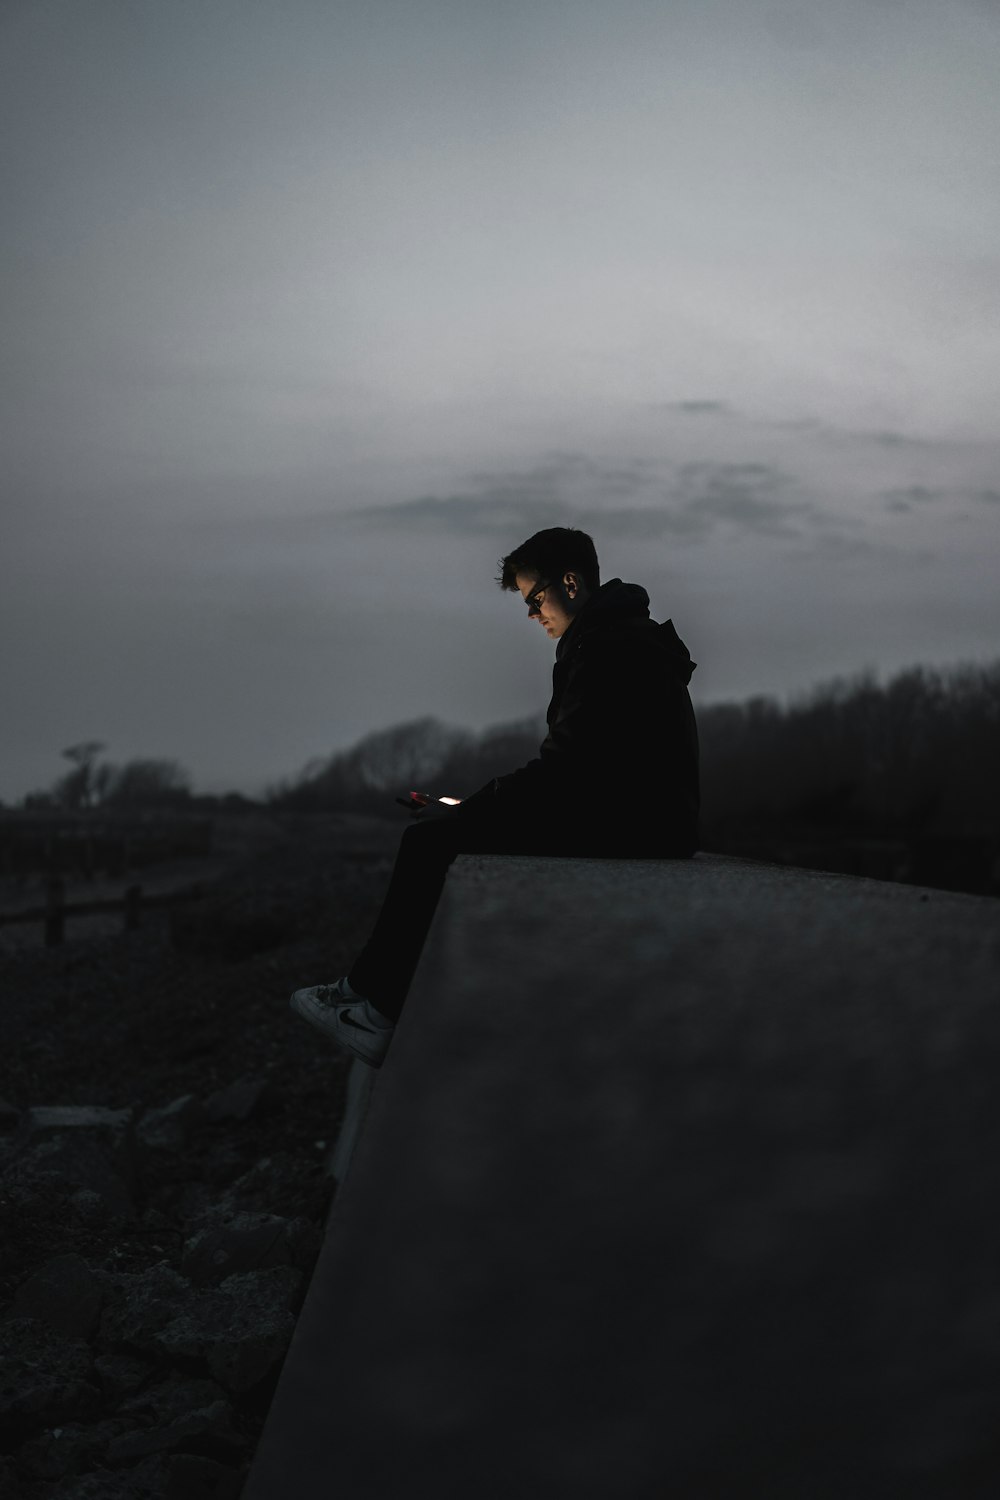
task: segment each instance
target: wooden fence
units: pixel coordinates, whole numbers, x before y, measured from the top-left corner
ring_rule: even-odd
[[[27,923],[44,923],[44,941],[46,946],[55,946],[63,941],[67,919],[86,915],[120,913],[124,932],[140,928],[143,914],[150,909],[168,907],[203,898],[206,889],[199,885],[156,895],[145,895],[140,884],[131,884],[120,897],[66,904],[65,885],[61,877],[55,875],[47,881],[45,906],[0,914],[0,926]]]

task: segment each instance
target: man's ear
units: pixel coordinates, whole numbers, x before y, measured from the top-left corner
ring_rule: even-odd
[[[572,572],[567,572],[563,578],[563,584],[569,597],[573,598],[578,590],[579,582],[576,574]]]

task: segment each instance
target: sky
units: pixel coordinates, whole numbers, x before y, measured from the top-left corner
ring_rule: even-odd
[[[787,699],[833,677],[1000,656],[1000,428],[1000,7],[987,0],[382,0],[8,0],[0,8],[0,285],[2,289],[0,797],[10,803],[69,769],[62,748],[96,738],[116,763],[140,756],[179,760],[200,790],[258,792],[371,730],[426,714],[472,729],[542,713],[549,693],[553,643],[494,582],[498,559],[545,525],[582,525],[596,540],[604,574],[643,584],[655,619],[671,617],[696,660],[695,705],[768,693]]]

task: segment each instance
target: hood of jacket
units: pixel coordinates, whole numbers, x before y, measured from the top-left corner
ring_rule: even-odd
[[[687,647],[677,633],[671,619],[658,623],[650,619],[648,592],[641,586],[616,578],[604,583],[582,608],[557,644],[556,661],[560,662],[592,635],[615,633],[639,629],[651,640],[667,660],[674,675],[685,685],[689,682],[696,666]]]

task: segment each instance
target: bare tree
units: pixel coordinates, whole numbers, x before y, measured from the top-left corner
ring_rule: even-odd
[[[467,732],[447,727],[432,716],[389,727],[366,736],[345,757],[346,764],[353,770],[362,786],[381,792],[411,789],[420,790],[423,783],[436,777],[447,759],[470,738]]]
[[[74,810],[90,808],[95,802],[94,774],[96,757],[107,747],[102,741],[90,740],[76,743],[63,750],[60,755],[72,762],[75,769],[61,778],[54,790],[56,798],[61,805]]]

